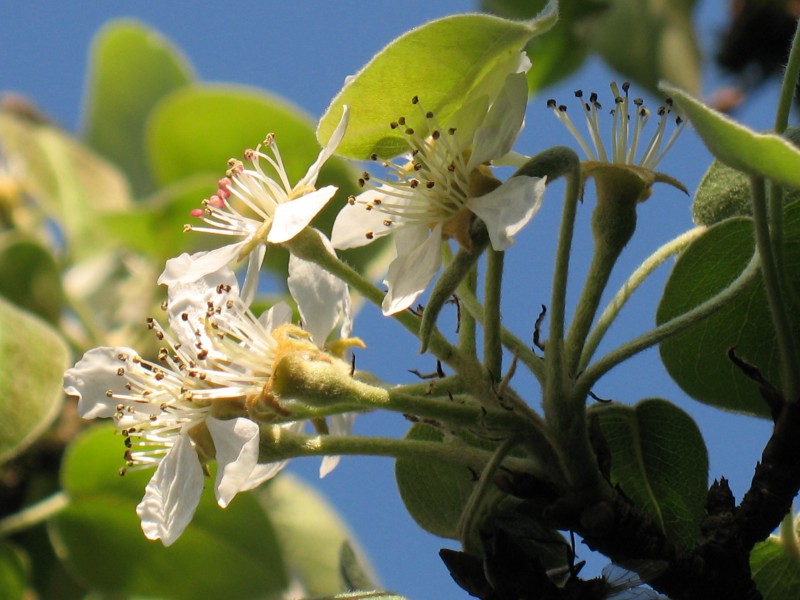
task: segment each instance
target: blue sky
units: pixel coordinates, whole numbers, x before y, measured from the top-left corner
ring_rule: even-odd
[[[201,79],[246,84],[284,96],[316,117],[321,114],[346,77],[357,70],[382,46],[411,27],[443,15],[474,10],[475,3],[467,0],[407,1],[402,3],[341,1],[305,2],[138,2],[30,3],[23,8],[7,3],[0,4],[0,21],[6,25],[0,44],[0,89],[23,93],[70,131],[78,131],[87,54],[93,34],[112,17],[133,16],[158,29],[184,51]],[[438,559],[438,548],[454,544],[422,532],[405,512],[394,485],[392,464],[386,459],[347,459],[319,485],[345,516],[372,557],[384,585],[416,599],[463,597]],[[675,401],[696,419],[708,441],[712,477],[727,476],[738,499],[749,484],[752,468],[769,433],[768,424],[744,417],[725,414],[691,401],[667,378],[653,349],[614,371],[597,385],[596,394],[628,403],[658,395]],[[552,252],[560,208],[560,187],[549,190],[543,208],[509,253],[507,281],[512,282],[514,295],[505,295],[505,326],[529,331],[539,305],[548,302]],[[386,380],[409,381],[408,369],[433,370],[433,360],[417,354],[416,344],[369,306],[357,319],[355,333],[364,338],[370,349],[359,354],[359,368],[371,369]],[[662,185],[640,210],[639,229],[610,284],[612,292],[647,254],[691,225],[690,200],[677,191]],[[608,101],[608,83],[616,77],[597,60],[592,60],[566,83],[532,100],[518,150],[530,155],[556,144],[572,144],[571,138],[544,106],[549,96],[569,104],[575,89],[595,90]],[[666,274],[660,272],[640,290],[622,316],[628,321],[613,328],[602,352],[650,326]],[[711,158],[688,128],[660,168],[694,190]],[[771,126],[775,87],[758,93],[737,117],[758,130]],[[357,433],[401,436],[409,425],[400,417],[368,414],[357,421]],[[702,26],[704,45],[710,45],[721,20],[716,2],[704,2],[697,20]],[[576,285],[588,256],[588,210],[582,211],[584,234],[577,232]],[[317,460],[296,463],[291,469],[310,481],[316,481]],[[538,407],[535,388],[523,380],[518,384]],[[704,92],[712,91],[721,80],[713,75],[704,82]],[[265,133],[253,131],[254,144]],[[413,64],[406,76],[413,77]]]

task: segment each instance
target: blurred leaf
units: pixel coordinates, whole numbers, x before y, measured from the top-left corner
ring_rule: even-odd
[[[406,508],[416,523],[429,532],[442,537],[454,539],[458,539],[458,526],[464,507],[474,488],[475,480],[473,473],[467,468],[450,466],[434,461],[424,461],[400,458],[395,463],[395,474],[400,494]],[[443,435],[439,430],[425,424],[415,424],[409,431],[405,437],[412,440],[443,441]]]
[[[376,589],[374,578],[374,574],[367,572],[358,556],[349,542],[345,541],[341,545],[339,553],[340,573],[344,589],[349,590],[359,590]]]
[[[657,0],[611,0],[609,9],[598,16],[596,20],[587,27],[587,39],[591,47],[598,52],[611,67],[657,95],[659,81],[666,80],[695,94],[700,90],[701,55],[696,35],[692,23],[692,11],[696,0],[675,0],[668,2]]]
[[[699,531],[699,524],[704,515],[708,481],[708,456],[703,438],[696,424],[688,414],[666,400],[658,399],[646,399],[632,407],[616,404],[597,404],[592,406],[592,415],[598,417],[600,426],[611,453],[611,483],[618,486],[635,505],[649,514],[671,540],[686,548],[694,547]]]
[[[130,207],[131,199],[127,181],[114,166],[62,131],[50,126],[37,124],[0,112],[0,139],[6,152],[22,161],[25,175],[24,187],[37,204],[37,209],[48,217],[47,225],[58,224],[57,242],[65,243],[68,253],[74,257],[85,257],[112,243],[107,233],[96,225],[97,216],[106,210],[123,210]]]
[[[769,417],[769,410],[760,395],[756,384],[745,376],[727,357],[727,350],[734,345],[738,356],[758,369],[775,386],[780,386],[780,370],[775,335],[762,282],[759,278],[745,289],[729,304],[712,315],[661,343],[660,350],[662,359],[670,375],[684,391],[697,400],[725,409],[765,417]],[[689,310],[723,290],[740,274],[754,252],[753,225],[751,219],[740,217],[728,219],[714,226],[694,242],[682,253],[671,274],[657,312],[657,323],[663,323]],[[786,205],[784,221],[784,261],[789,298],[800,298],[800,201]],[[790,314],[796,314],[797,307],[790,308]]]
[[[0,294],[19,307],[31,312],[54,324],[59,323],[63,302],[63,295],[60,272],[51,253],[38,243],[20,236],[7,236],[0,247]]]
[[[274,527],[282,548],[284,559],[294,575],[298,578],[307,592],[313,595],[332,594],[343,590],[340,576],[340,549],[344,543],[355,543],[353,534],[332,506],[317,491],[294,476],[284,473],[259,492],[258,496]],[[374,580],[371,569],[367,568],[368,577]],[[364,555],[357,549],[358,556]]]
[[[124,445],[121,438],[114,435],[112,426],[98,426],[85,431],[69,447],[62,466],[61,476],[63,487],[70,497],[70,505],[50,522],[51,537],[59,555],[76,578],[95,590],[110,594],[127,594],[178,600],[204,598],[246,599],[269,596],[285,589],[288,584],[283,558],[272,526],[253,495],[241,493],[224,512],[215,504],[213,486],[207,484],[192,522],[177,542],[168,548],[144,538],[135,510],[152,470],[132,471],[121,477],[116,473],[123,462]]]
[[[521,23],[481,14],[456,15],[430,22],[406,33],[393,41],[382,50],[357,74],[348,80],[320,120],[317,136],[323,145],[328,141],[340,119],[343,105],[350,105],[351,113],[348,129],[337,153],[351,158],[365,159],[375,153],[388,158],[402,153],[408,147],[399,132],[394,133],[389,124],[410,111],[409,126],[419,128],[424,117],[410,102],[417,95],[426,111],[433,111],[440,122],[446,122],[472,90],[480,87],[491,75],[495,66],[521,50],[528,40],[550,28],[556,21],[555,2],[549,2],[546,11],[540,18]]]
[[[8,541],[0,539],[0,594],[4,600],[23,600],[25,596],[27,582],[29,570],[29,560],[22,550]]]
[[[726,116],[706,106],[680,89],[667,85],[663,85],[659,88],[673,98],[682,112],[688,117],[697,133],[714,156],[727,165],[745,173],[769,178],[780,184],[795,188],[800,188],[800,150],[785,138],[774,133],[757,133],[730,119]]]
[[[752,216],[750,185],[749,178],[744,173],[726,165],[715,159],[704,175],[696,191],[692,206],[693,219],[696,224],[709,226],[731,217],[740,216]]]
[[[533,64],[527,74],[530,92],[534,93],[567,77],[582,65],[589,52],[585,38],[589,18],[602,12],[609,5],[609,0],[560,0],[559,5],[559,14],[558,21],[551,29],[529,41],[525,49]],[[481,7],[483,11],[512,19],[529,19],[535,16],[546,4],[545,0],[482,0]]]
[[[797,531],[791,533],[793,540],[783,540],[784,530],[780,537],[772,535],[765,541],[756,544],[750,555],[750,564],[754,581],[765,600],[784,600],[795,597],[797,591],[800,587],[800,558],[798,554],[798,546]]]
[[[67,368],[68,352],[66,345],[56,331],[38,318],[0,299],[0,463],[21,451],[41,435],[57,416],[63,400],[63,371]]]
[[[86,118],[84,128],[87,143],[124,170],[137,195],[142,195],[152,190],[153,183],[146,159],[144,133],[147,120],[151,111],[160,99],[171,91],[187,84],[194,78],[186,60],[172,44],[151,28],[134,20],[125,19],[110,22],[95,37],[90,56],[90,73],[86,99]]]

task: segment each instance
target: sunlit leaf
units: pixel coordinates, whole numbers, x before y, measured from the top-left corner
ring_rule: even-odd
[[[606,61],[613,68],[626,77],[656,93],[659,81],[665,80],[695,93],[699,91],[701,58],[698,41],[692,23],[695,0],[675,0],[668,2],[657,0],[612,0],[608,9],[598,15],[597,19],[587,26],[587,38],[590,44]]]
[[[63,372],[67,366],[69,352],[60,335],[42,320],[0,298],[0,463],[21,451],[41,435],[57,415],[62,403]]]
[[[285,561],[310,595],[332,594],[343,590],[340,574],[340,552],[344,542],[354,543],[354,536],[333,507],[314,489],[291,475],[283,474],[259,493],[259,498],[273,525],[281,545]],[[364,565],[363,556],[360,550],[355,550],[361,559],[360,564]],[[374,575],[370,573],[368,578],[374,581]],[[368,574],[370,567],[365,567]]]
[[[178,541],[168,548],[144,538],[135,510],[152,471],[133,471],[121,477],[116,473],[123,461],[123,440],[113,433],[113,427],[99,426],[86,431],[69,446],[61,471],[62,484],[70,498],[70,505],[49,523],[54,546],[73,575],[90,588],[109,594],[125,594],[174,599],[218,598],[241,599],[268,596],[284,589],[288,583],[281,551],[271,524],[252,495],[240,494],[224,512],[216,504],[210,479],[192,522]]]
[[[681,111],[688,117],[692,125],[707,147],[717,159],[731,167],[748,174],[761,176],[790,187],[800,188],[800,150],[787,139],[774,133],[759,133],[749,129],[726,116],[706,106],[679,88],[664,84],[659,88],[674,99]]]
[[[800,557],[798,553],[798,545],[797,532],[793,532],[794,540],[787,540],[777,536],[771,536],[766,540],[757,544],[750,554],[750,564],[754,581],[765,600],[783,600],[795,597],[797,591],[800,587]]]
[[[743,374],[728,357],[728,350],[733,346],[737,356],[759,369],[765,378],[778,388],[781,384],[777,344],[763,284],[759,278],[739,293],[732,302],[705,319],[662,342],[660,346],[661,357],[670,375],[685,392],[697,400],[728,410],[765,417],[769,416],[769,409],[761,397],[757,385]],[[657,312],[657,323],[663,323],[684,313],[725,289],[742,271],[752,256],[754,249],[752,220],[739,217],[726,220],[712,227],[682,253],[670,276]],[[798,298],[800,279],[800,202],[794,202],[786,206],[784,221],[784,265],[790,286],[788,297]]]
[[[401,135],[389,127],[400,115],[407,115],[410,127],[425,120],[419,109],[411,104],[412,97],[418,96],[426,111],[433,111],[441,123],[445,122],[461,104],[471,91],[481,85],[497,64],[519,52],[528,40],[550,28],[556,22],[556,6],[552,1],[538,18],[527,21],[511,21],[493,16],[476,14],[450,16],[423,25],[404,34],[385,47],[358,73],[347,81],[321,119],[317,133],[320,143],[326,143],[337,125],[344,104],[351,107],[350,124],[337,153],[352,158],[365,159],[374,153],[387,157],[399,154],[407,147]]]
[[[708,480],[708,456],[703,438],[697,426],[690,416],[674,405],[662,399],[647,399],[632,407],[616,404],[597,404],[592,406],[591,414],[599,419],[600,427],[611,454],[611,483],[616,486],[638,507],[650,515],[670,539],[687,548],[694,546],[704,512]]]
[[[164,95],[190,82],[193,77],[190,66],[180,52],[156,31],[137,21],[126,19],[110,22],[97,34],[91,50],[89,83],[87,87],[85,133],[86,140],[96,151],[114,162],[124,170],[138,196],[150,191],[153,183],[146,159],[144,139],[145,127],[150,111]]]

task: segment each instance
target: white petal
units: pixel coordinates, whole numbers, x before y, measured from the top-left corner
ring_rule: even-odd
[[[500,93],[493,103],[484,121],[477,131],[473,141],[473,151],[466,170],[471,171],[479,165],[507,154],[511,149],[523,126],[528,97],[527,78],[522,72],[508,76]]]
[[[334,186],[327,186],[292,200],[278,205],[274,215],[272,224],[267,239],[269,243],[279,244],[291,240],[303,229],[310,224],[313,219],[335,194],[338,188]]]
[[[329,431],[330,435],[337,435],[342,436],[351,435],[356,414],[354,413],[343,413],[345,414],[334,415],[330,417]],[[325,456],[320,467],[320,478],[324,477],[332,471],[338,464],[340,460],[340,456]]]
[[[320,171],[322,166],[334,153],[344,136],[349,120],[349,107],[344,105],[341,119],[326,145],[322,150],[314,164],[312,164],[305,176],[298,183],[295,187],[306,186],[315,186]]]
[[[260,279],[260,269],[263,262],[266,251],[266,245],[260,243],[249,254],[247,269],[241,295],[241,298],[246,307],[251,305],[257,293]]]
[[[220,420],[213,418],[208,418],[206,422],[215,445],[218,467],[215,484],[216,497],[220,507],[225,508],[239,491],[250,489],[248,485],[252,472],[257,464],[259,453],[259,428],[257,424],[246,418],[241,417],[229,420]]]
[[[390,265],[384,282],[389,288],[382,304],[383,314],[388,316],[404,310],[412,305],[438,272],[441,262],[441,225],[437,225],[424,242],[409,252],[399,255]]]
[[[519,176],[511,178],[498,188],[489,193],[479,197],[470,199],[467,203],[467,207],[481,219],[486,225],[492,246],[496,250],[504,250],[511,246],[514,242],[513,236],[521,230],[539,209],[541,205],[546,183],[545,178],[539,178],[524,176]]]
[[[160,463],[146,488],[144,497],[136,509],[141,521],[142,530],[147,538],[153,540],[160,539],[164,546],[169,546],[179,537],[191,520],[199,502],[203,486],[203,471],[187,432],[182,432],[177,441]]]
[[[290,306],[284,302],[279,302],[263,313],[257,320],[264,326],[267,331],[271,331],[277,327],[284,324],[291,323],[293,314]]]
[[[292,255],[289,260],[287,285],[292,296],[297,303],[304,329],[309,332],[317,346],[322,347],[344,313],[348,291],[345,283],[315,263],[298,258]]]
[[[333,226],[331,237],[331,241],[335,249],[346,249],[363,246],[382,236],[393,231],[384,224],[387,214],[377,210],[368,210],[366,204],[383,197],[385,193],[380,188],[369,190],[358,195],[354,204],[347,203],[338,214]],[[367,232],[372,232],[372,238],[367,237]],[[399,203],[397,199],[392,200]]]
[[[242,250],[250,242],[246,240],[209,251],[196,253],[191,255],[183,254],[177,258],[168,260],[164,271],[159,277],[157,283],[161,285],[185,284],[197,281],[235,262]]]
[[[123,365],[119,358],[120,353],[132,357],[137,355],[135,350],[125,347],[99,347],[88,351],[76,365],[65,372],[64,379],[64,391],[69,395],[78,397],[78,412],[83,419],[106,418],[112,417],[116,411],[117,400],[107,397],[106,393],[110,390],[115,393],[124,394],[130,393],[125,387],[126,379],[118,375],[118,371]]]

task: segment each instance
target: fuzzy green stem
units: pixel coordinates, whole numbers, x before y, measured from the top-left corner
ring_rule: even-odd
[[[10,515],[0,520],[0,539],[4,538],[40,524],[61,512],[69,504],[69,498],[65,491],[59,491],[52,495],[41,500],[36,503],[31,505],[16,513]]]
[[[782,278],[776,266],[770,234],[770,226],[767,216],[767,203],[765,193],[765,182],[763,178],[754,176],[751,179],[752,206],[757,248],[760,259],[760,265],[780,357],[782,380],[782,389],[785,399],[789,402],[800,401],[800,362],[798,361],[797,348],[793,334],[792,321],[789,316],[782,288]]]
[[[798,22],[793,39],[783,79],[777,108],[774,128],[777,133],[783,133],[787,126],[798,78],[800,75],[800,22]]]
[[[672,256],[680,252],[694,240],[703,234],[708,229],[704,226],[698,226],[684,233],[660,247],[637,268],[623,284],[598,319],[585,344],[578,368],[578,372],[585,370],[608,329],[630,297],[655,269]]]
[[[261,450],[259,461],[264,462],[273,462],[295,458],[314,456],[358,455],[367,456],[381,456],[419,460],[427,463],[431,461],[468,468],[480,471],[491,461],[493,453],[464,444],[452,444],[428,441],[359,436],[336,436],[328,435],[310,436],[294,434],[280,428],[267,426],[261,428],[260,445]],[[536,474],[540,471],[531,460],[509,457],[502,464],[511,470]]]
[[[758,277],[760,264],[756,253],[742,272],[729,286],[701,304],[683,314],[672,319],[626,343],[604,356],[586,369],[579,377],[576,383],[575,393],[579,395],[586,395],[594,384],[606,373],[619,364],[638,353],[685,329],[716,312],[731,302],[749,285]]]
[[[544,363],[541,358],[534,353],[525,343],[504,327],[500,327],[501,343],[521,360],[542,385],[543,384],[545,375]],[[484,311],[479,302],[473,293],[462,288],[459,292],[459,298],[463,309],[482,325],[485,323]]]
[[[461,283],[458,289],[457,294],[459,301],[459,334],[458,341],[459,349],[465,354],[469,356],[477,357],[476,326],[476,318],[470,311],[464,310],[461,301],[462,295],[467,294],[474,296],[477,283],[477,272],[474,268],[465,279]]]
[[[485,281],[484,326],[484,367],[499,380],[502,374],[501,314],[500,304],[504,258],[504,252],[489,249],[487,253]]]

